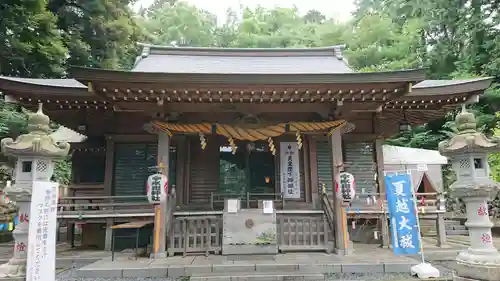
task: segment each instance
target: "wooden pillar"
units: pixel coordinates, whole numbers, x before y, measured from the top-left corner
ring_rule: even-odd
[[[375,139],[375,147],[377,171],[377,182],[379,189],[378,191],[381,195],[380,199],[382,204],[384,204],[386,200],[386,191],[384,169],[383,144],[383,139]],[[384,209],[384,213],[382,215],[379,219],[380,232],[381,236],[381,248],[389,248],[389,234],[388,223],[387,210]]]
[[[186,159],[187,154],[188,140],[185,136],[179,136],[177,144],[177,157],[176,162],[177,160],[176,171],[176,199],[177,205],[184,205],[186,198],[186,183],[185,176],[187,157]]]
[[[352,245],[349,241],[349,235],[347,231],[347,221],[345,211],[342,200],[338,198],[334,193],[333,195],[335,223],[335,252],[340,255],[348,255],[352,250],[351,245]],[[333,132],[329,138],[329,142],[331,147],[332,157],[332,180],[334,185],[333,192],[335,193],[335,186],[336,178],[338,177],[339,173],[343,171],[343,162],[342,139],[342,130],[337,130]]]
[[[104,181],[104,196],[113,196],[113,185],[112,187],[113,182],[114,166],[114,160],[115,142],[111,137],[107,137],[106,140],[105,170]],[[112,236],[112,230],[111,228],[114,224],[113,219],[106,220],[105,240],[104,247],[105,250],[111,250]]]
[[[310,143],[310,136],[304,135],[303,134],[304,138],[303,139],[304,143],[302,149],[302,156],[304,171],[304,190],[305,202],[311,204],[312,200],[312,196],[311,175],[311,167],[307,164],[311,162],[310,161],[309,147]]]
[[[106,142],[105,168],[104,183],[104,194],[107,196],[112,196],[113,192],[113,186],[112,188],[114,169],[114,156],[115,144],[114,140],[110,137],[107,137]]]
[[[436,215],[436,220],[437,240],[437,246],[441,248],[445,248],[448,247],[447,243],[446,230],[445,225],[446,227],[444,216],[445,214],[439,211]]]
[[[167,211],[166,200],[159,205],[155,206],[154,228],[153,241],[153,254],[152,254],[154,258],[166,258],[166,242],[167,240],[166,235]],[[170,138],[167,133],[163,132],[158,132],[158,153],[157,160],[158,164],[162,164],[165,168],[162,172],[168,176],[169,162],[170,142]],[[169,188],[169,193],[173,192],[170,187]]]
[[[318,173],[317,158],[316,143],[316,139],[310,136],[308,142],[309,160],[310,170],[309,168],[311,183],[311,198],[314,209],[321,209],[320,195],[319,193]]]

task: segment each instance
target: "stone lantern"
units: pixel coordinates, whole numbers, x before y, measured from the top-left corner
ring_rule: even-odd
[[[12,258],[6,263],[0,266],[0,277],[18,277],[26,275],[26,268],[28,244],[29,219],[36,214],[30,214],[32,189],[34,181],[50,181],[54,170],[54,164],[53,160],[61,159],[67,156],[70,148],[69,143],[58,143],[51,137],[50,120],[42,111],[41,103],[37,112],[29,116],[27,128],[28,133],[21,135],[14,140],[10,138],[1,139],[1,150],[5,155],[12,156],[17,158],[16,166],[14,172],[15,178],[15,182],[12,186],[8,186],[4,189],[4,193],[8,195],[9,199],[15,202],[18,208],[18,218],[19,222],[13,233],[14,241],[14,253]]]
[[[466,110],[464,105],[461,113],[457,115],[455,121],[458,133],[450,139],[439,143],[439,150],[442,155],[449,157],[457,176],[457,180],[450,187],[451,191],[454,196],[463,200],[466,205],[467,221],[465,225],[469,228],[471,246],[467,250],[460,252],[456,259],[458,265],[454,274],[454,280],[466,281],[479,280],[500,280],[500,255],[493,243],[491,229],[493,225],[489,218],[488,209],[488,201],[493,199],[497,194],[500,184],[490,179],[490,169],[488,163],[488,154],[500,151],[500,138],[488,138],[483,134],[477,131],[475,116]]]

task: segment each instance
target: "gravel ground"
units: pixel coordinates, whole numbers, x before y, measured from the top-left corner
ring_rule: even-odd
[[[161,281],[179,281],[183,278],[150,277],[134,278],[85,278],[77,277],[76,272],[77,269],[88,264],[88,263],[75,263],[72,268],[58,274],[56,280],[57,281]],[[384,274],[380,273],[375,274],[328,274],[325,279],[330,281],[337,280],[349,280],[378,281],[393,280],[397,281],[410,280],[420,280],[416,277],[412,278],[409,274],[395,273],[388,273]],[[433,262],[433,265],[439,268],[443,277],[451,276],[451,268],[453,265],[454,261],[450,261],[448,262]],[[296,280],[292,278],[291,280]]]

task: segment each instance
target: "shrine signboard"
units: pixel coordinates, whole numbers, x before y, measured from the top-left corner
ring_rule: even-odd
[[[159,173],[152,175],[148,177],[147,184],[147,196],[150,203],[156,205],[161,203],[165,201],[168,193],[168,180],[167,176]]]
[[[299,151],[298,146],[296,142],[280,142],[280,158],[281,180],[281,191],[285,199],[300,199],[301,195],[300,188],[300,164]]]
[[[55,275],[56,247],[57,211],[58,183],[42,181],[34,181],[32,191],[32,201],[30,213],[28,241],[27,264],[27,281],[55,281]]]

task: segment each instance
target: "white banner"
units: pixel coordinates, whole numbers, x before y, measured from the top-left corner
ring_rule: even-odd
[[[42,181],[34,181],[32,191],[32,199],[30,211],[29,231],[28,240],[27,273],[27,277],[26,281],[55,281],[56,237],[58,188],[58,183]]]
[[[298,147],[296,142],[280,142],[280,158],[281,180],[281,191],[286,199],[300,199],[300,173],[299,152]]]

